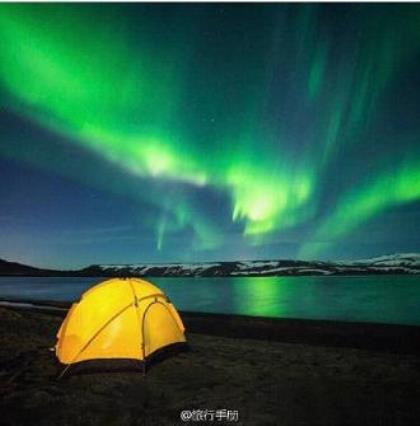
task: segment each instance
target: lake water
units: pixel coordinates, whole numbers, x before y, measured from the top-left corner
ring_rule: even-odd
[[[420,276],[389,276],[344,277],[340,276],[326,277],[316,276],[312,277],[202,278],[151,278],[150,280],[164,291],[179,310],[202,312],[236,314],[284,318],[323,319],[403,324],[420,325]],[[25,277],[0,277],[0,298],[17,299],[76,301],[86,289],[102,280],[101,278]]]

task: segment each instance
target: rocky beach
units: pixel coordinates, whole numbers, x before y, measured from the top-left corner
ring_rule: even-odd
[[[56,380],[61,368],[50,348],[56,344],[55,335],[66,311],[63,304],[60,309],[24,309],[14,306],[0,307],[0,425],[178,425],[201,422],[181,421],[181,411],[208,410],[230,410],[238,413],[238,422],[210,421],[201,424],[278,425],[415,425],[420,417],[420,352],[418,347],[419,327],[350,324],[316,321],[282,321],[270,319],[184,313],[183,318],[186,325],[189,350],[152,364],[144,377],[139,371],[99,372],[87,374],[70,374],[62,380]]]

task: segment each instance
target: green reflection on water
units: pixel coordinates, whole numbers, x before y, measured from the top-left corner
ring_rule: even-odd
[[[245,278],[236,278],[232,279],[232,298],[233,310],[238,313],[248,315],[275,317],[280,317],[284,315],[288,309],[286,305],[290,299],[291,293],[290,286],[287,285],[287,278],[283,277],[249,277]]]

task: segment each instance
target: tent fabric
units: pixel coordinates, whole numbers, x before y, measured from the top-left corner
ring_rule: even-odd
[[[144,361],[152,354],[160,349],[173,344],[185,342],[185,329],[179,314],[164,293],[154,285],[144,280],[133,278],[118,278],[105,281],[96,285],[85,292],[78,303],[73,304],[62,324],[57,334],[56,355],[61,363],[69,365],[83,361],[99,359],[132,359]]]

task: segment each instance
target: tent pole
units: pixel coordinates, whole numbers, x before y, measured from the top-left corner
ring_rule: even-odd
[[[72,364],[68,364],[62,371],[57,378],[57,380],[61,380],[64,376],[67,371],[68,371]]]

